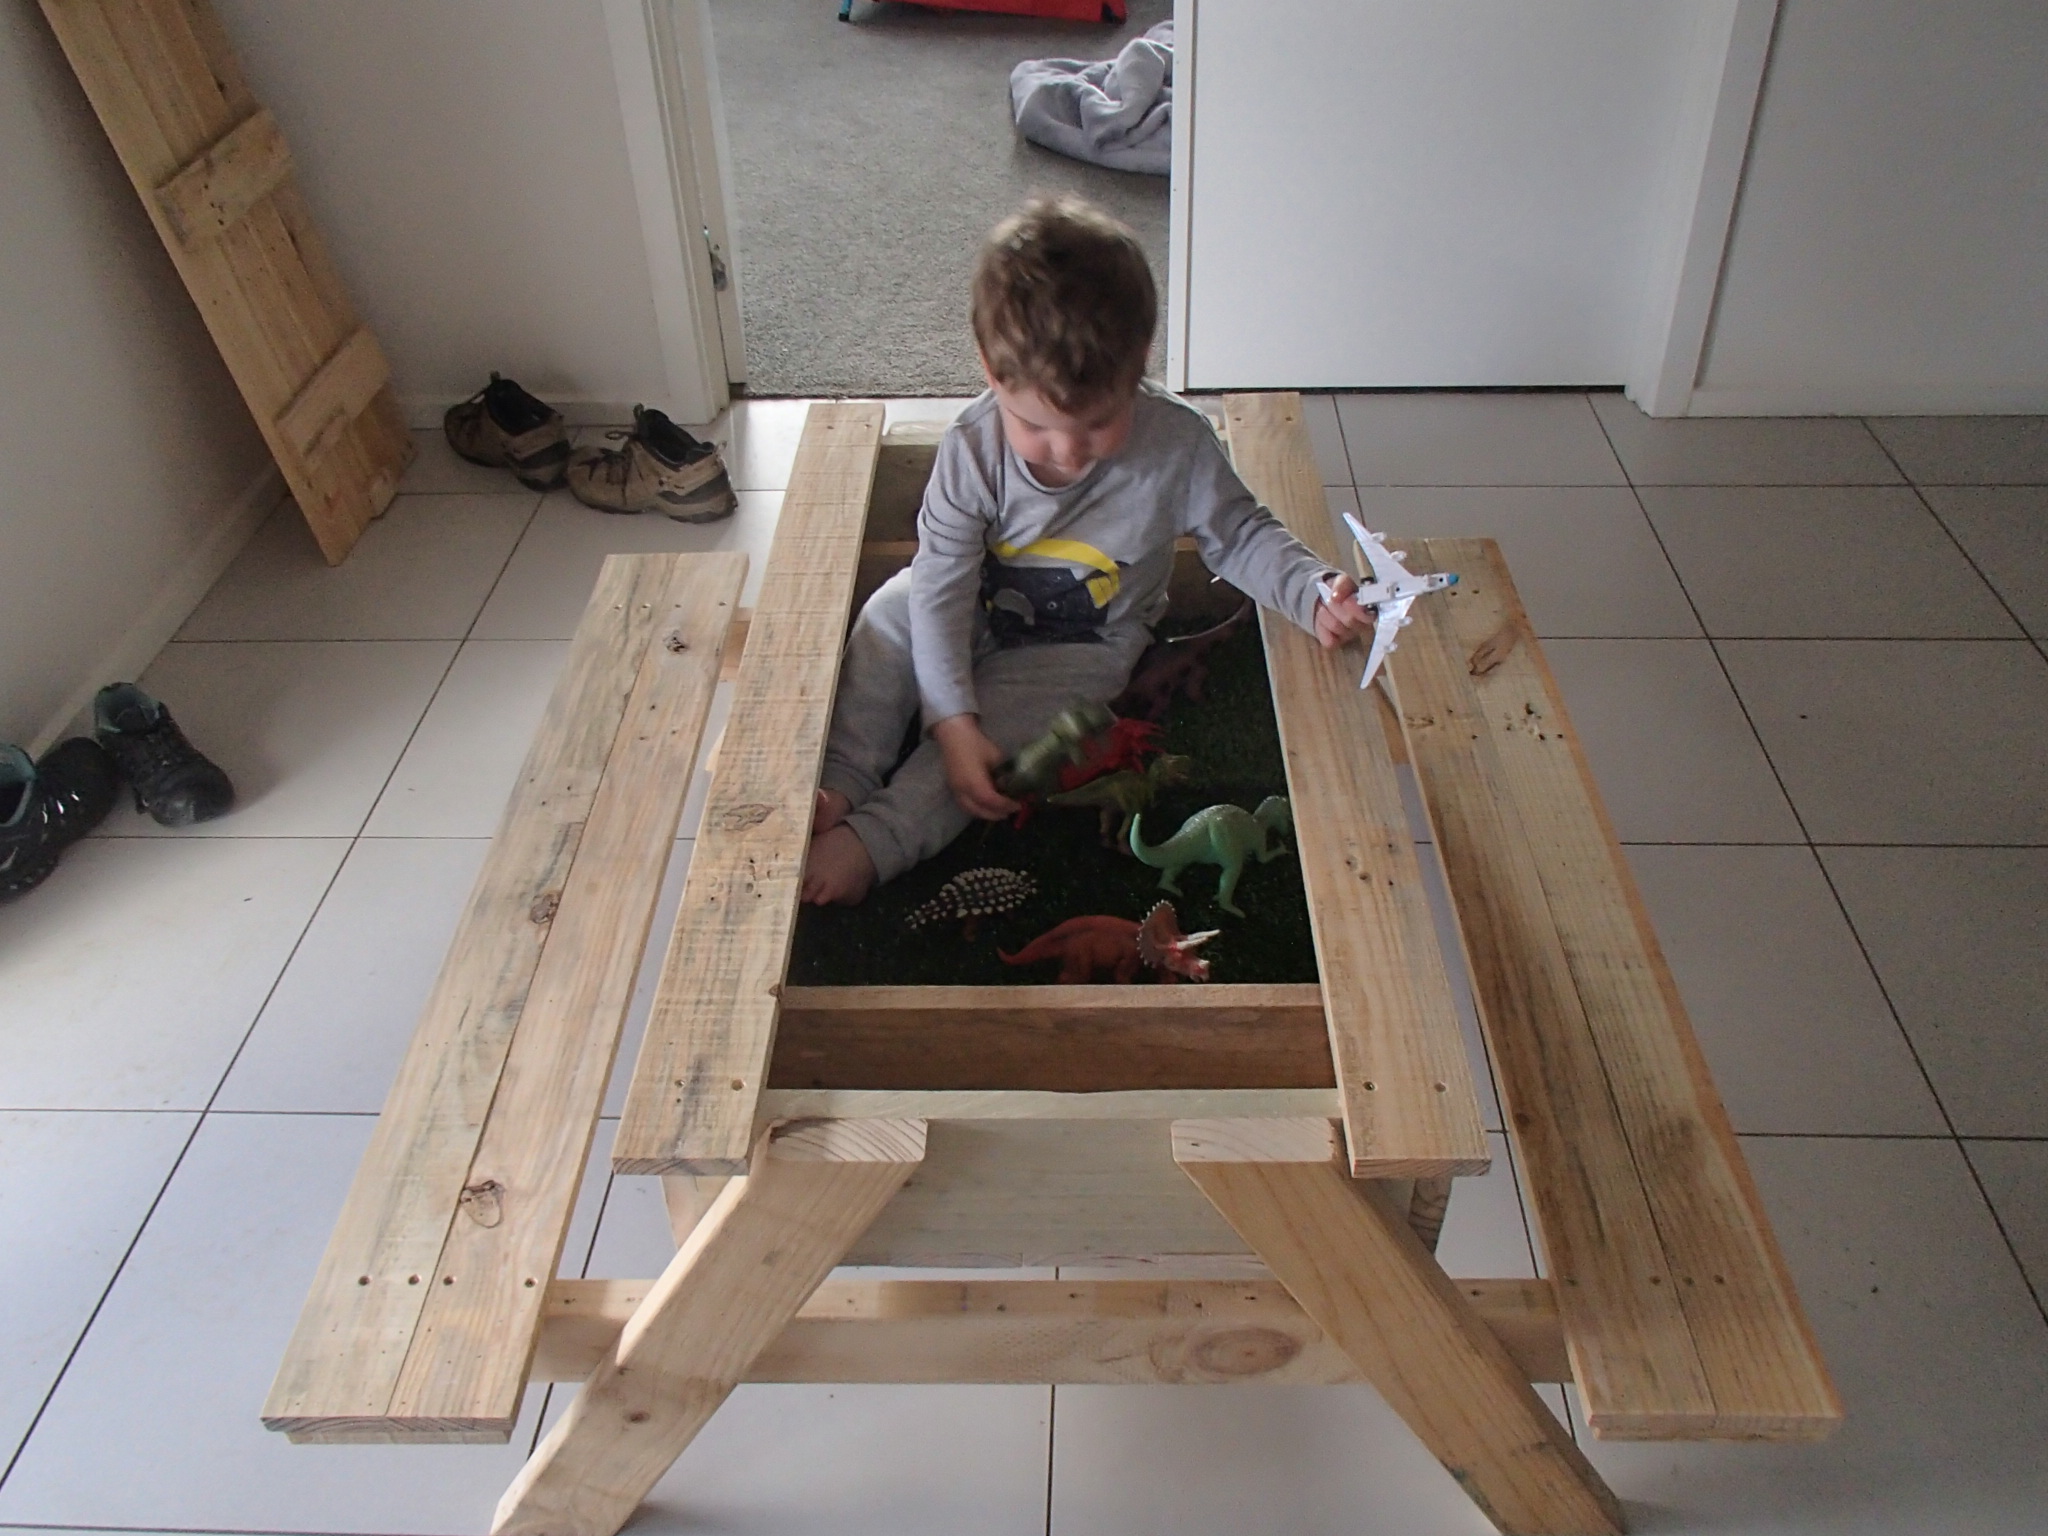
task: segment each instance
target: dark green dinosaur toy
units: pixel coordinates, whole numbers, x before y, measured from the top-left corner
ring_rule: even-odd
[[[1125,848],[1135,816],[1153,803],[1162,788],[1188,781],[1193,759],[1182,755],[1164,754],[1156,758],[1141,772],[1127,769],[1116,771],[1072,789],[1046,797],[1049,805],[1068,807],[1095,807],[1099,812],[1099,833],[1106,847]],[[1120,814],[1121,818],[1112,833],[1112,820]]]
[[[1045,732],[1018,750],[1014,756],[998,767],[993,779],[998,792],[1013,799],[1056,789],[1061,765],[1086,762],[1088,743],[1111,729],[1116,719],[1103,704],[1086,702],[1074,705],[1055,716]]]
[[[1176,877],[1189,863],[1208,862],[1222,866],[1216,903],[1224,910],[1242,917],[1246,915],[1231,900],[1246,860],[1255,856],[1262,865],[1287,851],[1279,836],[1292,831],[1291,808],[1284,796],[1268,796],[1253,813],[1233,804],[1214,805],[1192,814],[1172,837],[1154,847],[1146,847],[1140,836],[1140,817],[1133,817],[1129,833],[1131,852],[1144,864],[1164,870],[1160,888],[1180,895]]]

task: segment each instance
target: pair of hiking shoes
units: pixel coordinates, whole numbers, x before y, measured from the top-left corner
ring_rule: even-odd
[[[563,416],[512,381],[493,372],[490,383],[474,396],[448,409],[443,426],[450,447],[464,459],[486,466],[507,468],[528,488],[545,492],[566,484],[579,501],[602,512],[624,514],[658,511],[681,522],[702,523],[729,517],[738,504],[718,448],[687,433],[661,411],[635,405],[633,428],[606,434],[621,447],[571,449]]]
[[[137,807],[165,826],[183,826],[218,817],[231,807],[235,793],[226,773],[192,747],[165,707],[134,684],[121,683],[101,689],[94,700],[94,736],[68,738],[34,761],[19,747],[0,743],[0,903],[41,884],[55,868],[63,850],[96,827],[112,810],[122,780],[132,789]]]

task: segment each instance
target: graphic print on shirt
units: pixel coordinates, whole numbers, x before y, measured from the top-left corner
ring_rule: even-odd
[[[1087,642],[1100,643],[1110,604],[1120,589],[1119,563],[1092,545],[1069,539],[1043,539],[1021,546],[1001,542],[993,546],[982,564],[981,601],[998,644],[1006,648],[1029,644]]]

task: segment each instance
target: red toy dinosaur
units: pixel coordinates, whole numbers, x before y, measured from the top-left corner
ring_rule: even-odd
[[[1200,702],[1209,652],[1236,634],[1251,619],[1256,606],[1248,597],[1233,616],[1203,632],[1154,643],[1143,653],[1124,692],[1111,702],[1111,710],[1120,716],[1137,716],[1156,723],[1165,719],[1176,692],[1184,692],[1191,701]]]
[[[1064,792],[1111,773],[1126,770],[1136,772],[1144,769],[1144,755],[1157,751],[1161,727],[1150,721],[1118,718],[1106,734],[1091,739],[1087,745],[1087,755],[1080,764],[1063,764],[1060,770],[1058,789]]]
[[[1173,905],[1161,900],[1142,923],[1105,914],[1074,917],[1039,936],[1015,954],[997,951],[1004,963],[1020,965],[1060,961],[1059,984],[1093,983],[1099,971],[1108,970],[1115,984],[1132,983],[1141,965],[1154,969],[1165,982],[1208,980],[1209,962],[1193,954],[1194,949],[1216,935],[1216,930],[1190,935],[1182,934]]]

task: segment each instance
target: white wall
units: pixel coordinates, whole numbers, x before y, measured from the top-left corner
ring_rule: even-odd
[[[2048,7],[2039,0],[1784,0],[1694,409],[1700,413],[2048,411]]]
[[[34,4],[12,0],[0,8],[0,457],[0,740],[40,748],[99,684],[137,673],[166,641],[282,490],[260,438],[92,112]]]
[[[1187,381],[1193,387],[1266,386],[1310,387],[1619,384],[1636,363],[1657,218],[1695,54],[1697,0],[1363,0],[1338,6],[1314,0],[1182,0],[1179,13],[1196,21],[1190,104]]]
[[[305,193],[352,295],[391,357],[396,389],[416,425],[436,423],[442,407],[475,391],[495,367],[579,420],[617,420],[635,401],[661,405],[692,421],[703,417],[672,398],[601,0],[216,0],[258,98],[274,111],[291,145]]]

